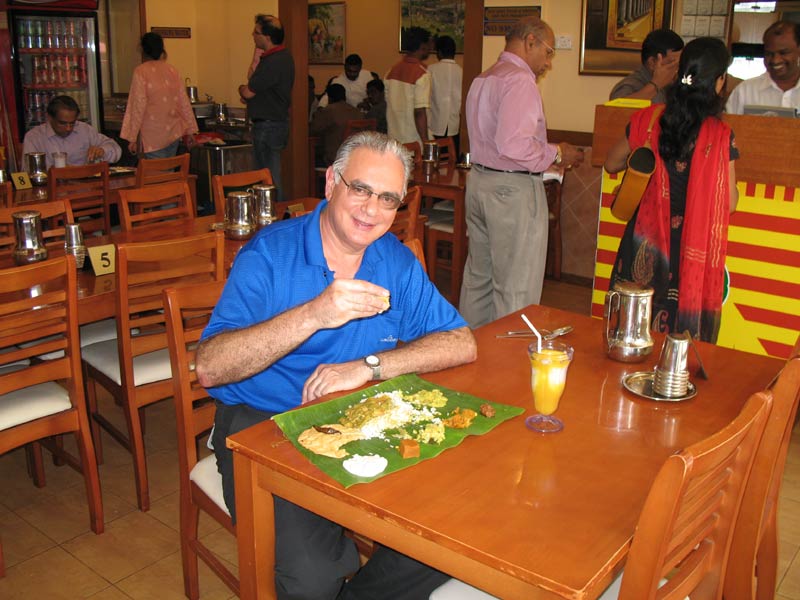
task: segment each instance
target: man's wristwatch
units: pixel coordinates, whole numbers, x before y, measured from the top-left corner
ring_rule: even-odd
[[[372,369],[372,380],[379,380],[381,377],[381,362],[379,357],[375,355],[369,355],[364,358],[365,364]]]
[[[557,145],[557,151],[556,156],[554,160],[554,165],[559,166],[563,163],[562,149],[560,145]]]

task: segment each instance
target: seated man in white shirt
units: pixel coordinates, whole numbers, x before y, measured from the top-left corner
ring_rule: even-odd
[[[46,166],[48,170],[53,164],[53,152],[66,152],[66,166],[79,166],[94,162],[105,161],[111,163],[118,161],[122,152],[120,146],[112,139],[100,133],[90,125],[77,119],[81,110],[73,98],[62,95],[51,100],[47,108],[47,121],[27,132],[23,144],[23,155],[35,152],[42,152],[46,154]]]
[[[729,114],[743,114],[745,105],[754,105],[800,109],[800,24],[787,21],[778,21],[769,26],[763,35],[764,47],[764,62],[767,72],[759,76],[743,81],[732,92],[727,101],[726,109]]]
[[[340,84],[345,88],[346,94],[346,103],[356,108],[364,101],[367,96],[367,91],[366,87],[368,82],[373,79],[379,79],[378,74],[362,69],[363,63],[361,57],[357,54],[351,54],[346,57],[344,64],[344,72],[328,81],[328,85],[335,84]],[[327,95],[323,95],[319,101],[319,107],[321,108],[328,105],[328,99]]]

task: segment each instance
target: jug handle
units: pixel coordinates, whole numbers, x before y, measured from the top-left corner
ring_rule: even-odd
[[[604,314],[605,326],[604,335],[608,348],[611,349],[611,312],[619,312],[619,294],[613,290],[607,292],[604,310]],[[617,299],[615,311],[613,309],[614,299]],[[617,327],[618,325],[618,319],[617,317]]]

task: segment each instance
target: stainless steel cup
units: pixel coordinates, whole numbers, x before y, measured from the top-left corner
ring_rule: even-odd
[[[52,155],[52,163],[54,167],[58,168],[62,168],[67,166],[66,162],[67,160],[67,152],[53,152]]]
[[[9,180],[8,179],[6,173],[4,169],[0,168],[0,184],[4,183]]]
[[[470,158],[470,154],[469,152],[465,152],[463,156],[463,164],[468,166],[471,165]]]
[[[437,169],[437,165],[436,161],[432,160],[424,159],[422,162],[423,170],[423,174],[428,178],[433,175],[433,174]]]
[[[28,172],[33,185],[45,185],[47,181],[46,156],[44,152],[34,152],[26,155],[27,159]]]
[[[423,162],[428,161],[432,161],[438,167],[439,155],[439,148],[438,144],[434,141],[427,141],[423,143],[423,152],[422,156]]]
[[[69,223],[65,225],[65,253],[74,255],[76,260],[76,265],[79,270],[83,267],[87,253],[87,249],[84,243],[83,233],[79,224],[75,223]]]
[[[254,185],[246,191],[254,197],[254,207],[258,229],[271,224],[274,220],[273,211],[273,205],[277,198],[277,188],[273,185]]]
[[[21,265],[46,260],[48,256],[48,250],[44,245],[42,231],[41,215],[39,211],[27,210],[29,211],[20,211],[12,214],[16,239],[16,247],[13,253],[14,264]]]
[[[659,395],[670,398],[676,398],[686,395],[688,388],[688,378],[687,361],[689,345],[689,339],[682,334],[671,333],[665,338],[657,366],[655,368],[653,384],[653,390]]]
[[[255,225],[256,221],[254,207],[253,196],[246,192],[234,191],[228,193],[226,198],[225,217],[224,229],[226,237],[233,239],[246,239],[250,237],[255,230]]]

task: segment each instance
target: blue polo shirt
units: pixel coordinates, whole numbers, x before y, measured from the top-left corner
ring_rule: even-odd
[[[263,371],[243,381],[209,389],[212,396],[230,405],[243,403],[264,411],[282,412],[300,404],[304,382],[319,364],[338,364],[394,348],[399,340],[408,342],[428,334],[463,327],[466,323],[453,306],[442,297],[412,253],[393,234],[387,233],[367,248],[355,278],[368,281],[391,291],[391,308],[376,316],[351,321],[337,328],[318,331],[295,350]],[[334,273],[328,268],[323,252],[320,231],[320,213],[328,204],[324,200],[311,215],[279,222],[261,230],[238,254],[221,298],[203,335],[203,340],[226,330],[243,328],[262,322],[318,296],[334,281]]]

